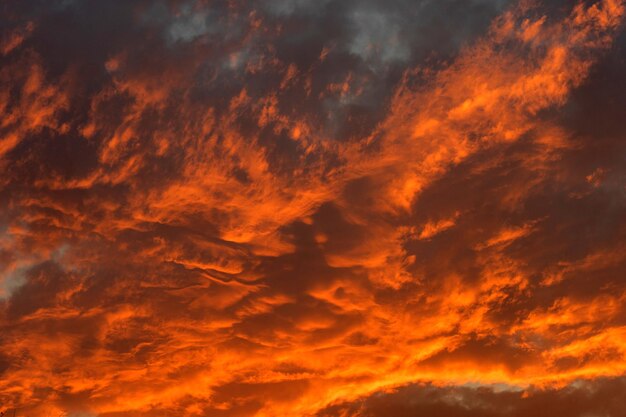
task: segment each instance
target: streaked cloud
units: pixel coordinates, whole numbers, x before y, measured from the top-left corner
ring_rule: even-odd
[[[77,2],[21,2],[2,5],[0,121],[0,411],[15,410],[29,416],[366,416],[431,414],[444,416],[619,415],[626,364],[625,286],[626,178],[621,107],[624,102],[624,2],[613,0],[580,3],[479,1],[302,2],[296,1],[239,2],[171,1]]]

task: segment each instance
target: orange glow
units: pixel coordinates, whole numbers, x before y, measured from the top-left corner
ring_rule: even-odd
[[[82,7],[70,4],[49,9],[50,17],[11,8],[23,21],[1,37],[0,98],[0,410],[31,416],[369,416],[365,407],[411,387],[438,392],[503,386],[522,401],[533,401],[546,393],[626,376],[626,192],[623,159],[625,130],[611,131],[609,107],[626,107],[624,94],[594,113],[592,91],[618,49],[625,4],[620,0],[602,0],[556,12],[538,2],[511,4],[477,35],[438,63],[418,56],[384,15],[358,10],[332,29],[338,33],[356,31],[348,40],[311,39],[303,9],[319,19],[327,9],[290,1],[269,2],[268,10],[234,1],[222,10],[206,1],[132,2],[132,6],[94,6],[119,16],[120,36],[107,20],[83,41],[77,33],[58,32],[66,46],[52,52],[43,32],[67,20],[75,26]],[[580,119],[579,108],[586,109],[590,121]]]

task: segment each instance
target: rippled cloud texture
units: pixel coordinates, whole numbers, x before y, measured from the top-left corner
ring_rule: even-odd
[[[31,417],[216,416],[406,417],[411,416],[626,416],[626,43],[623,1],[375,0],[127,0],[1,0],[0,14],[0,411]]]

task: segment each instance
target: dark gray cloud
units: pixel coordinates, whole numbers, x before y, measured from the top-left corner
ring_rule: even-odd
[[[544,390],[532,388],[525,390],[512,390],[508,387],[489,386],[481,387],[464,386],[450,387],[438,387],[426,384],[411,385],[388,392],[376,394],[353,403],[339,404],[322,411],[316,415],[327,417],[335,416],[350,417],[375,417],[392,415],[396,417],[414,417],[426,415],[436,417],[501,417],[552,416],[556,414],[568,417],[599,416],[621,417],[625,415],[623,397],[626,393],[626,382],[622,379],[607,379],[595,381],[580,381],[566,388]]]

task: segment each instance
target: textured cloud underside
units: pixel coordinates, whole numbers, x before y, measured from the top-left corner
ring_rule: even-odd
[[[621,30],[625,6],[622,0],[573,2],[444,1],[181,1],[134,0],[119,2],[32,0],[0,3],[0,410],[31,416],[400,416],[623,416],[626,409],[626,133],[626,38]]]

